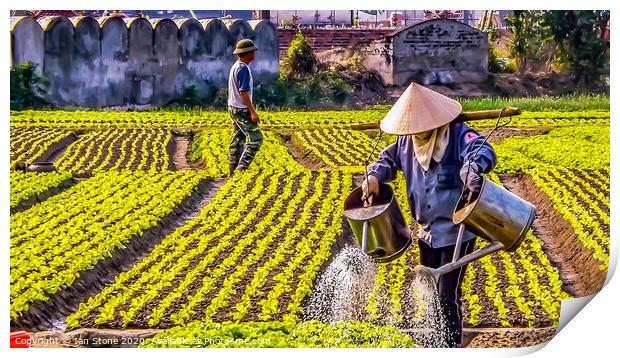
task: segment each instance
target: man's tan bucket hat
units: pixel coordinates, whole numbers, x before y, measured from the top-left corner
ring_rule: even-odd
[[[380,124],[381,130],[389,134],[404,135],[419,133],[438,128],[454,120],[462,112],[462,107],[460,103],[450,98],[416,83],[412,82],[400,97],[383,119]]]
[[[258,49],[255,45],[252,40],[248,39],[243,39],[237,42],[235,50],[234,49],[233,54],[239,54],[248,52],[258,50]]]

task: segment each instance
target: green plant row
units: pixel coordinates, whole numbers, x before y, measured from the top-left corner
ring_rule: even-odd
[[[10,164],[12,169],[16,162],[24,161],[30,163],[38,159],[53,144],[58,142],[68,136],[72,132],[62,128],[39,128],[35,127],[21,128],[12,128],[10,130]]]
[[[150,292],[159,290],[157,283],[163,280],[168,282],[176,277],[177,272],[171,270],[173,266],[177,271],[185,268],[189,265],[189,261],[207,248],[217,236],[224,234],[226,227],[221,226],[211,227],[205,225],[209,223],[220,223],[234,210],[242,214],[252,202],[250,195],[257,196],[263,188],[262,184],[268,175],[268,170],[255,175],[237,175],[227,182],[201,211],[197,217],[187,222],[183,226],[164,238],[160,244],[156,245],[152,252],[130,270],[117,275],[113,284],[108,286],[96,296],[90,298],[79,306],[78,311],[67,318],[67,324],[69,328],[78,328],[81,320],[92,314],[94,310],[99,310],[95,323],[99,324],[117,319],[117,307],[141,291],[149,280],[154,279],[151,284],[156,286]],[[211,251],[211,257],[221,251],[221,247]],[[191,244],[195,249],[188,253],[185,249]],[[208,236],[204,234],[203,230],[210,230]],[[209,258],[201,260],[208,263]],[[262,185],[252,185],[256,182]],[[194,231],[198,227],[203,229]],[[168,272],[161,276],[162,272]]]
[[[92,269],[95,264],[105,258],[113,255],[114,251],[121,248],[132,238],[157,225],[158,221],[173,210],[205,177],[205,173],[200,171],[184,172],[123,171],[100,173],[47,200],[11,217],[10,268],[11,319],[16,319],[35,302],[48,300],[49,295],[68,287],[85,271]]]
[[[577,237],[585,247],[591,251],[594,258],[601,262],[599,266],[601,271],[607,271],[609,264],[610,234],[603,229],[603,225],[609,227],[610,223],[609,208],[609,193],[601,193],[603,197],[603,205],[600,204],[578,186],[578,181],[574,175],[567,175],[568,171],[564,169],[552,167],[553,168],[538,168],[527,171],[532,177],[537,186],[553,201],[554,207],[571,225],[575,230]],[[589,190],[593,190],[589,183],[580,182]],[[587,172],[581,171],[583,177],[587,176]],[[607,207],[603,206],[606,202]]]
[[[547,111],[570,111],[601,110],[608,111],[610,107],[610,97],[606,95],[586,94],[580,95],[556,96],[547,96],[516,98],[504,97],[489,97],[461,98],[457,99],[462,105],[464,111],[493,110],[508,107],[516,107],[528,112]],[[389,105],[372,106],[372,108],[381,109],[389,109]]]
[[[54,187],[58,186],[72,177],[71,172],[55,172],[43,173],[16,171],[10,171],[10,208],[12,209],[16,207],[21,203],[34,197]]]
[[[159,171],[168,169],[169,163],[169,157],[166,149],[168,144],[172,139],[172,131],[164,129],[123,129],[112,128],[108,129],[90,131],[68,146],[62,157],[57,160],[56,165],[60,170],[70,171],[74,173],[93,173],[104,170],[121,170],[125,169],[140,170],[146,170],[153,169]]]
[[[333,168],[350,167],[360,167],[357,171],[363,171],[364,164],[368,158],[374,146],[374,141],[367,135],[361,131],[337,129],[317,129],[313,130],[294,131],[293,136],[294,142],[304,150],[310,152],[316,157],[320,158],[326,165]],[[371,162],[377,159],[378,155],[375,152]],[[377,148],[378,153],[382,148]]]
[[[189,127],[198,128],[230,126],[230,117],[228,113],[223,111],[200,111],[122,112],[100,111],[38,111],[11,111],[11,127],[47,126],[54,127],[83,128],[116,127]],[[313,128],[324,127],[347,128],[353,123],[360,123],[379,122],[387,113],[388,109],[371,109],[367,110],[318,111],[298,111],[260,112],[261,120],[261,126],[265,128]],[[518,126],[557,125],[561,126],[590,123],[601,123],[608,124],[610,116],[609,110],[554,111],[525,112],[512,118],[511,126]],[[472,122],[475,126],[486,127],[495,125],[496,119]]]
[[[513,173],[530,169],[552,165],[578,169],[609,169],[610,163],[610,127],[606,125],[584,125],[580,126],[554,129],[545,135],[537,135],[528,137],[518,136],[507,138],[494,146],[498,159],[498,163],[495,171],[499,173]]]
[[[231,131],[233,130],[217,129],[211,130],[203,130],[194,136],[192,142],[192,148],[190,158],[193,161],[202,160],[204,167],[213,177],[221,177],[227,175],[229,170],[228,161],[229,149],[229,145],[232,138]]]
[[[193,161],[202,160],[207,171],[212,177],[221,177],[227,175],[229,170],[228,165],[229,146],[232,138],[232,129],[209,129],[201,131],[195,135],[192,144],[191,158]],[[259,167],[285,168],[289,170],[297,170],[303,168],[291,155],[278,134],[268,131],[263,131],[263,142],[252,163],[252,168]]]
[[[327,324],[317,321],[308,321],[295,324],[279,322],[250,322],[236,323],[232,322],[216,323],[200,322],[196,321],[185,325],[165,330],[139,345],[143,348],[173,347],[212,348],[218,347],[239,348],[265,348],[269,347],[286,348],[414,348],[418,347],[411,336],[401,332],[394,326],[377,326],[367,323],[355,321],[342,322]]]
[[[120,327],[133,326],[163,327],[184,324],[196,319],[208,321],[228,319],[238,321],[251,319],[267,321],[277,318],[289,322],[297,321],[302,308],[303,299],[310,293],[316,275],[331,253],[331,247],[341,231],[341,208],[332,204],[343,200],[351,185],[350,175],[339,173],[313,172],[302,169],[289,171],[278,168],[256,166],[247,171],[237,172],[198,215],[168,236],[141,262],[128,271],[119,275],[113,283],[96,296],[81,304],[77,312],[67,318],[68,328],[76,328],[91,322],[98,326]]]

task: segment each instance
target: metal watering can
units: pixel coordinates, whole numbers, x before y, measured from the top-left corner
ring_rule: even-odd
[[[419,265],[413,269],[416,273],[432,281],[437,286],[440,276],[502,249],[509,252],[515,251],[521,244],[536,217],[536,210],[534,206],[501,186],[484,177],[481,189],[478,193],[467,195],[462,195],[453,213],[453,222],[460,225],[452,261],[438,268],[431,268]],[[465,229],[472,232],[491,243],[481,249],[459,258],[460,250]]]
[[[384,183],[380,183],[379,195],[374,197],[372,206],[365,207],[362,198],[362,188],[358,187],[350,193],[344,202],[344,214],[347,218],[350,226],[363,252],[372,257],[375,261],[383,263],[391,261],[402,255],[410,245],[412,241],[410,232],[390,185]]]

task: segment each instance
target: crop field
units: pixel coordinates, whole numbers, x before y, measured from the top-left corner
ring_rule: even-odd
[[[367,135],[360,131],[331,129],[321,129],[317,130],[309,130],[297,131],[292,135],[294,144],[308,152],[327,166],[332,168],[336,167],[363,166],[368,159],[374,145],[374,141]],[[378,159],[376,152],[370,161]]]
[[[32,172],[12,171],[10,174],[10,205],[11,211],[27,201],[36,198],[46,191],[59,186],[72,178],[71,173],[59,171],[61,172],[40,173]]]
[[[70,171],[74,173],[88,173],[106,170],[120,170],[124,169],[139,170],[147,170],[151,169],[159,171],[168,169],[169,159],[166,149],[172,135],[170,130],[160,129],[108,129],[87,132],[68,147],[63,156],[58,159],[57,165],[60,170]]]
[[[337,341],[330,325],[304,319],[304,310],[320,276],[345,244],[355,241],[342,212],[342,201],[360,182],[366,160],[379,134],[377,130],[352,130],[349,124],[378,122],[388,110],[379,108],[363,111],[261,112],[264,141],[249,169],[228,177],[228,148],[232,134],[227,112],[191,111],[182,112],[24,111],[11,113],[10,315],[12,328],[29,330],[126,329],[166,329],[142,346],[164,346],[156,338],[181,337],[216,331],[223,336],[269,334],[282,346],[312,346],[311,331],[340,346],[371,345],[371,337],[391,334],[408,325],[402,312],[420,255],[415,241],[400,259],[377,266],[368,298],[363,302],[364,322],[342,322],[339,330],[351,332],[352,340]],[[561,300],[591,294],[601,288],[609,265],[610,216],[609,111],[584,109],[572,111],[553,110],[524,112],[490,139],[498,155],[498,167],[487,177],[536,205],[538,213],[533,229],[514,253],[500,252],[469,264],[462,287],[466,329],[552,328],[559,323]],[[401,173],[392,185],[411,231],[419,230],[409,210],[404,179]],[[13,168],[18,161],[34,162],[51,158],[58,171],[46,173],[23,172]],[[172,144],[175,130],[191,131],[187,148]],[[408,335],[394,335],[393,346],[415,346]],[[186,157],[190,169],[173,170],[172,157]],[[482,133],[488,133],[495,120],[471,122]],[[377,153],[396,138],[383,135]],[[487,244],[478,238],[478,248]],[[261,344],[250,340],[248,346]]]
[[[351,185],[350,176],[337,173],[318,173],[305,170],[290,172],[263,169],[234,177],[203,209],[200,214],[167,237],[141,262],[128,272],[119,276],[114,284],[81,306],[76,314],[68,318],[69,326],[97,325],[107,327],[166,327],[187,323],[194,320],[219,321],[266,321],[297,316],[302,310],[301,301],[309,293],[314,279],[341,230],[341,208],[331,203],[342,201]]]
[[[176,128],[180,127],[199,128],[226,128],[230,126],[228,113],[220,111],[177,111],[121,112],[99,111],[28,111],[11,111],[11,126],[15,128],[27,127],[86,128],[126,127],[145,128],[150,127],[161,128]],[[263,112],[261,116],[261,127],[268,129],[294,129],[349,128],[352,123],[363,123],[380,122],[389,109],[371,109],[365,110],[331,111],[293,111]],[[510,125],[527,127],[543,125],[564,126],[571,126],[583,124],[610,124],[610,115],[608,110],[585,110],[569,111],[547,110],[545,111],[529,111],[513,118]],[[486,127],[493,126],[497,120],[484,120],[475,122],[476,127]]]
[[[10,154],[11,168],[17,162],[25,161],[31,162],[43,155],[48,148],[53,144],[67,137],[72,131],[60,128],[49,128],[49,129],[33,127],[17,128],[12,127],[10,131],[10,136],[11,140],[10,147]]]
[[[101,173],[23,212],[11,216],[11,250],[11,315],[13,319],[28,309],[31,303],[46,300],[48,296],[72,284],[81,271],[87,270],[100,260],[111,256],[115,250],[121,247],[136,235],[140,235],[178,205],[204,177],[203,172],[162,172],[126,171]]]

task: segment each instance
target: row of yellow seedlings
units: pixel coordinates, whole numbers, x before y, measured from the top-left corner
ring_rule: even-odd
[[[166,148],[172,137],[172,131],[165,129],[106,129],[102,130],[89,131],[68,147],[63,156],[58,159],[56,166],[61,170],[83,173],[87,173],[105,170],[118,170],[122,169],[143,170],[154,169],[160,171],[168,169],[169,163],[169,158]]]
[[[314,279],[342,228],[341,208],[332,204],[341,201],[351,187],[350,175],[338,173],[315,173],[305,170],[290,171],[258,167],[249,171],[236,173],[194,220],[189,221],[163,240],[148,256],[129,271],[117,276],[116,281],[95,297],[80,305],[78,312],[68,318],[67,323],[72,328],[91,323],[106,326],[167,326],[185,323],[195,319],[206,320],[274,320],[296,321],[302,309],[301,303],[310,292]]]
[[[16,319],[34,303],[48,300],[49,296],[72,285],[82,272],[92,269],[94,265],[125,245],[129,241],[155,225],[162,218],[171,212],[205,177],[204,172],[169,172],[120,171],[102,173],[36,205],[25,211],[11,216],[10,263],[11,319]]]

